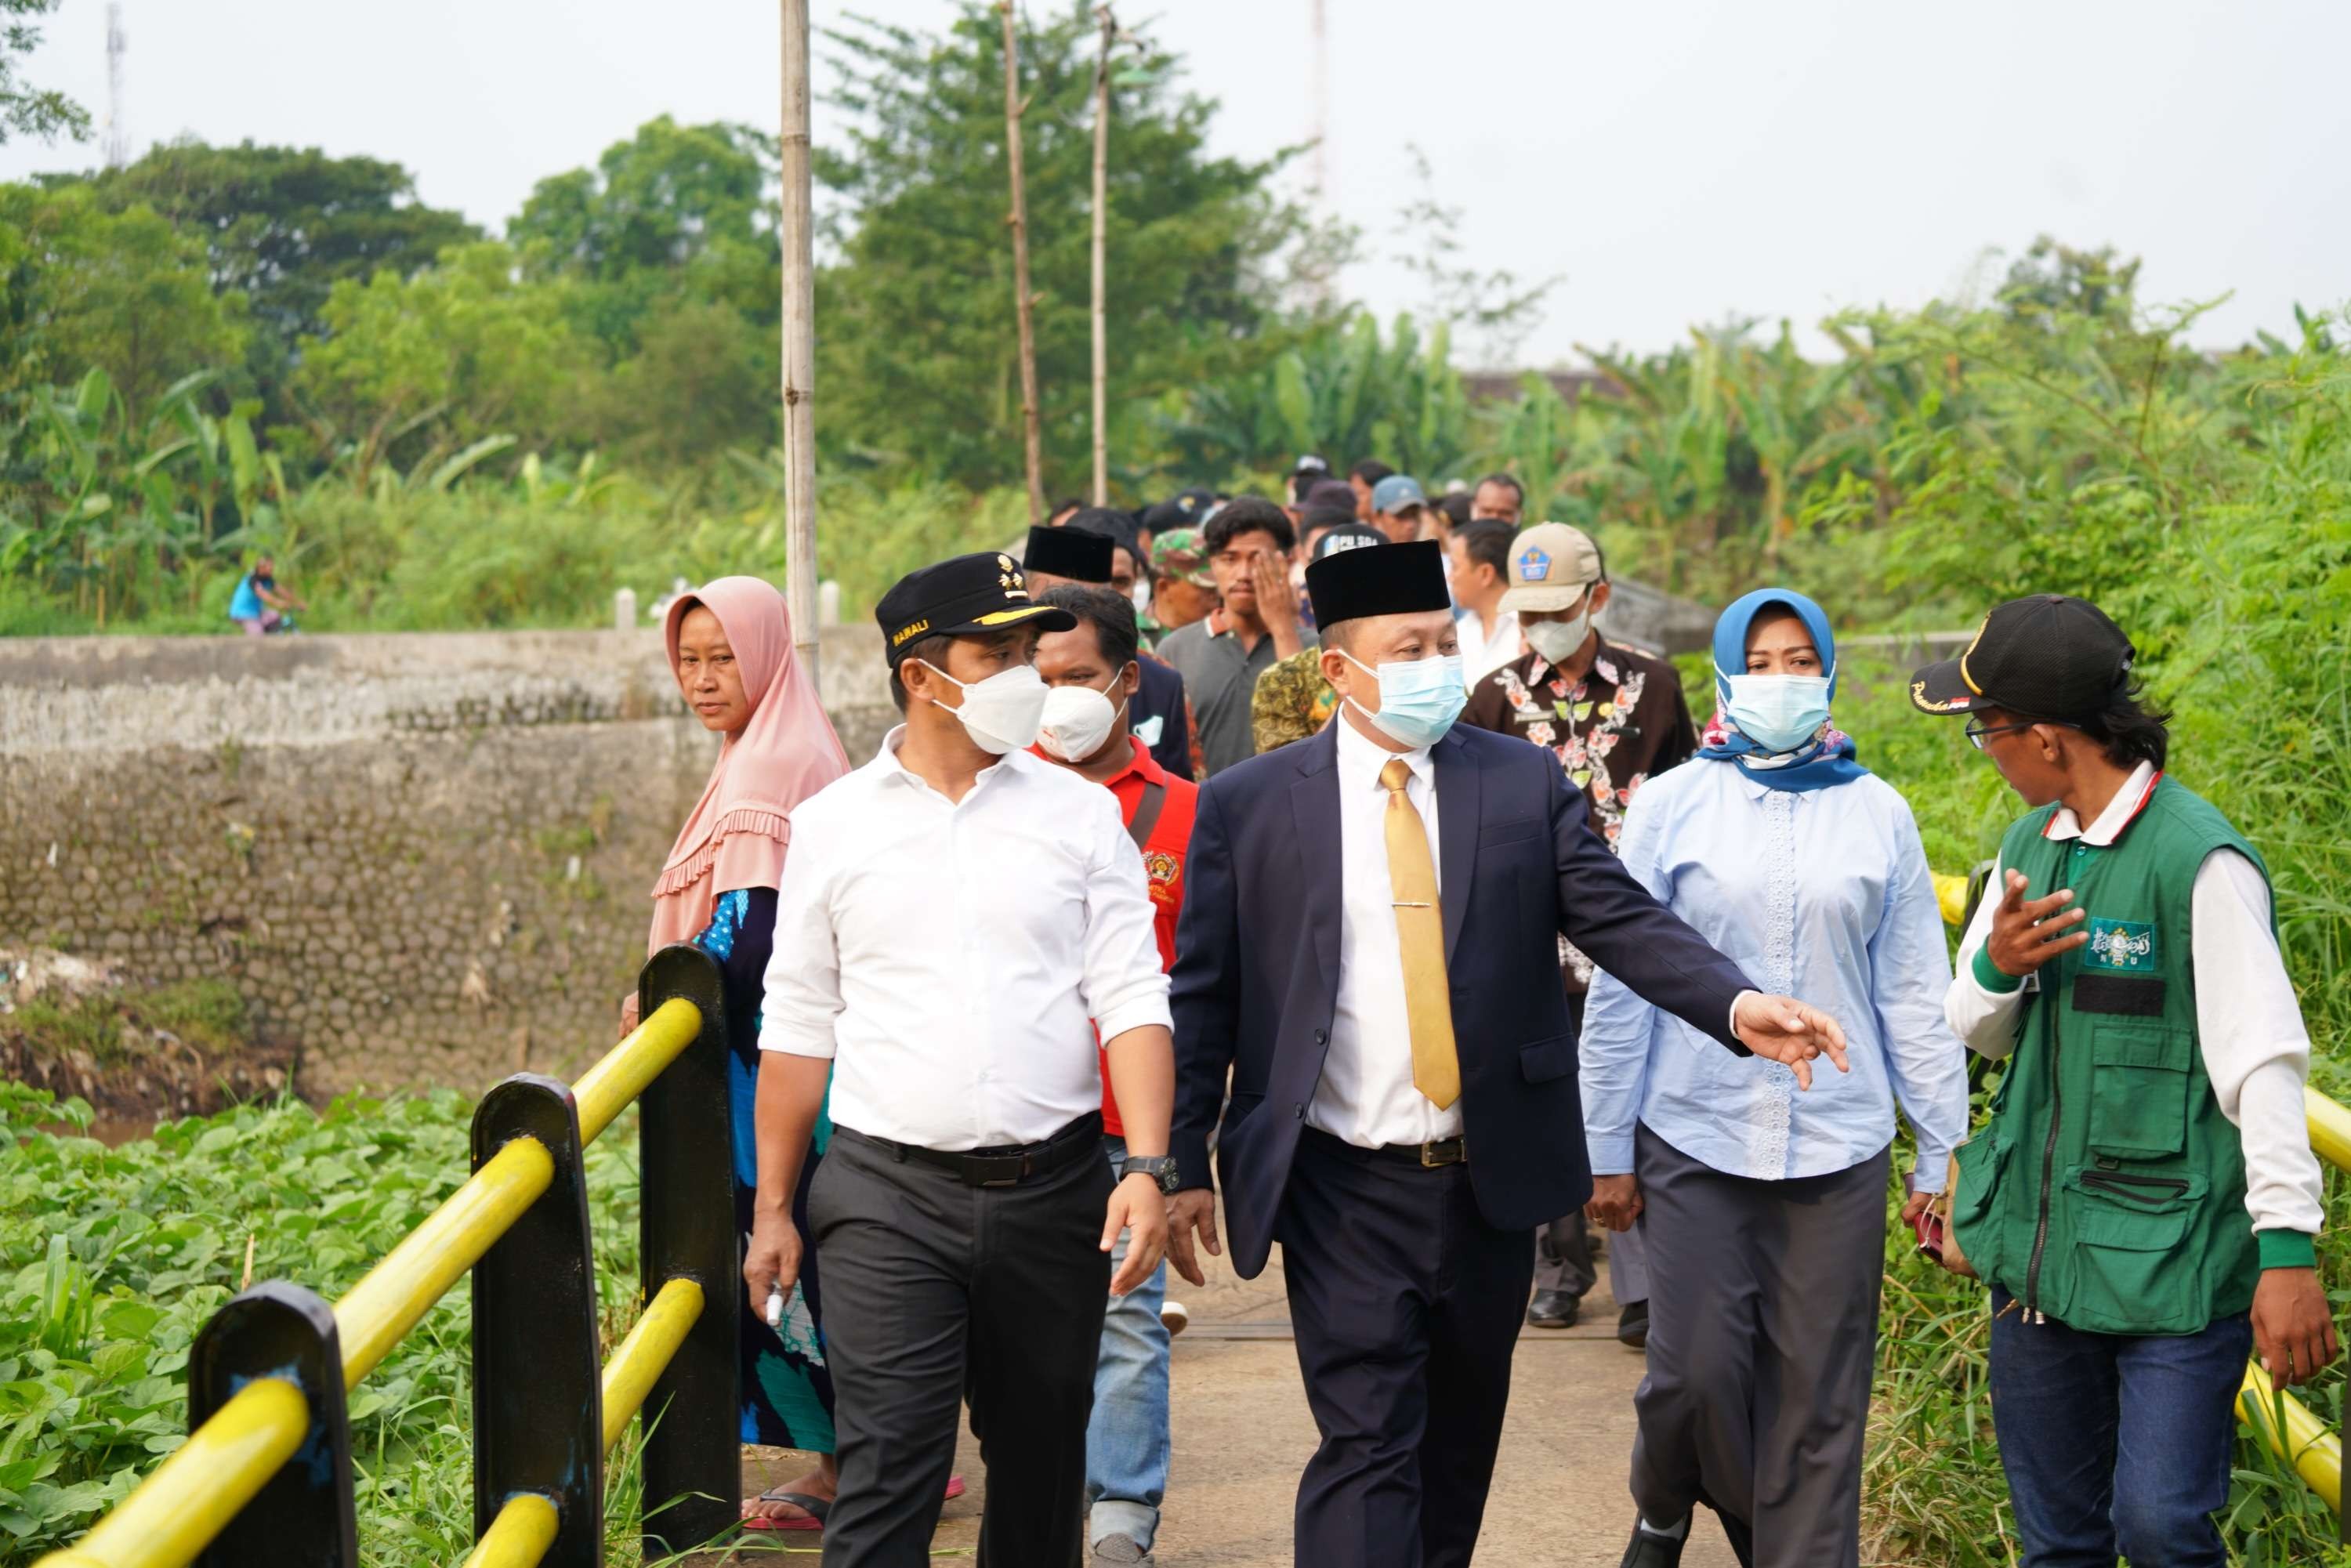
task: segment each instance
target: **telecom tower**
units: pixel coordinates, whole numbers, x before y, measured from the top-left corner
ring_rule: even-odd
[[[129,145],[124,99],[124,58],[127,52],[127,38],[123,28],[120,0],[111,0],[108,7],[107,42],[109,107],[104,133],[105,156],[108,167],[121,168],[129,162]]]

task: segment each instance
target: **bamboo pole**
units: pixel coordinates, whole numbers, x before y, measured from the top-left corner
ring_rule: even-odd
[[[1092,504],[1099,508],[1108,505],[1107,473],[1105,253],[1111,57],[1117,28],[1111,6],[1102,5],[1095,10],[1101,35],[1095,96],[1096,121],[1094,130],[1092,231]]]
[[[1041,470],[1040,425],[1028,244],[1026,233],[1021,118],[1014,0],[999,0],[998,10],[1003,26],[1007,133],[1011,208],[1007,221],[1012,234],[1016,312],[1022,397],[1026,473],[1032,521],[1041,523],[1048,515]]]
[[[795,654],[812,680],[819,673],[814,409],[813,301],[810,22],[808,0],[782,0],[780,185],[782,382],[787,525],[787,604],[793,629]]]

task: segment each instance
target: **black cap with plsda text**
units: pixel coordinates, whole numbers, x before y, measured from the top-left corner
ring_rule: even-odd
[[[1434,540],[1419,540],[1377,548],[1345,549],[1321,555],[1306,566],[1305,580],[1318,627],[1328,628],[1345,621],[1372,616],[1444,611],[1450,609],[1443,547]]]
[[[1046,632],[1069,631],[1076,626],[1076,618],[1067,610],[1031,601],[1023,570],[1008,554],[981,552],[954,557],[907,574],[882,596],[874,612],[884,639],[885,657],[893,672],[904,659],[903,649],[921,637],[935,635],[987,634],[1029,622]]]
[[[1109,534],[1096,532],[1075,520],[1064,528],[1031,527],[1024,550],[1023,564],[1027,570],[1082,583],[1105,584],[1112,580],[1116,543]]]
[[[1967,650],[1959,657],[1917,670],[1909,692],[1915,707],[1932,715],[1967,714],[1993,706],[2032,719],[2064,723],[2092,717],[2129,689],[2136,651],[2127,636],[2095,603],[2061,594],[2041,594],[2007,601],[1990,612]]]

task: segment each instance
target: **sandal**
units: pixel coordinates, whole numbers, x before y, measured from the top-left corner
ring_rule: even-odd
[[[743,1529],[765,1531],[822,1531],[833,1501],[792,1490],[770,1490],[759,1493],[756,1501],[786,1503],[801,1510],[802,1518],[746,1518],[740,1521]],[[951,1475],[943,1496],[949,1501],[965,1495],[967,1490],[965,1479]]]
[[[832,1504],[831,1500],[801,1492],[781,1490],[769,1490],[760,1493],[755,1500],[764,1503],[786,1503],[799,1509],[802,1516],[790,1518],[745,1518],[739,1521],[743,1529],[762,1531],[820,1531],[823,1530]]]

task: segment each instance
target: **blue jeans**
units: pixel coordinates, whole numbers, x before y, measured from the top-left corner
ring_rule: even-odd
[[[1152,1550],[1167,1480],[1171,1455],[1169,1376],[1170,1337],[1159,1316],[1167,1287],[1164,1262],[1148,1281],[1123,1297],[1111,1296],[1103,1322],[1086,1445],[1090,1542],[1097,1543],[1114,1534],[1125,1534],[1146,1552]],[[1104,1146],[1114,1174],[1123,1176],[1125,1151],[1123,1138],[1105,1136]],[[1114,1267],[1124,1260],[1128,1240],[1123,1234],[1114,1247]]]
[[[2113,1568],[2118,1552],[2134,1568],[2223,1568],[2228,1557],[2211,1516],[2228,1501],[2237,1396],[2252,1341],[2248,1313],[2216,1319],[2198,1334],[2132,1336],[2075,1331],[2055,1322],[2026,1323],[2006,1291],[1994,1288],[1990,1364],[1994,1427],[2028,1568]]]

